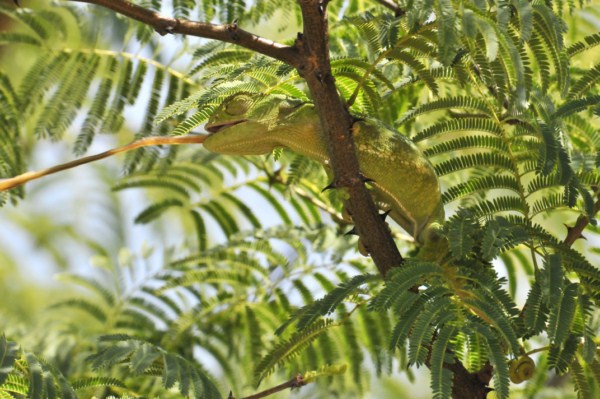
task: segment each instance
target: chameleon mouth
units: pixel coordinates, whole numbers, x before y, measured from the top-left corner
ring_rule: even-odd
[[[211,125],[207,125],[205,126],[205,130],[209,132],[211,135],[216,133],[222,130],[227,128],[244,122],[248,120],[244,119],[243,119],[241,120],[233,121],[215,124]]]

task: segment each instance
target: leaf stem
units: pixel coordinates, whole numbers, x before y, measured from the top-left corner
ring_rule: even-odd
[[[545,346],[543,347],[538,348],[528,351],[526,354],[527,356],[540,352],[546,351],[550,349],[550,346]]]

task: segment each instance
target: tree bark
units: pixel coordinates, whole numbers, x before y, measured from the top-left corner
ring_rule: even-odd
[[[347,190],[349,195],[349,206],[361,240],[369,251],[380,273],[384,276],[393,267],[399,266],[402,262],[402,258],[364,183],[364,179],[361,174],[352,136],[352,126],[354,121],[339,96],[331,70],[329,52],[327,9],[327,2],[318,0],[300,0],[303,19],[303,34],[299,36],[296,42],[302,61],[297,67],[300,74],[306,81],[310,91],[324,131],[327,135],[328,148],[334,177],[333,187]]]

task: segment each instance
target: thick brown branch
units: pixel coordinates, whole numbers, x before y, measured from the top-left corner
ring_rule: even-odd
[[[451,363],[444,363],[443,367],[451,371],[453,375],[452,399],[486,399],[488,393],[493,390],[488,386],[493,374],[493,368],[488,362],[478,371],[472,373],[467,370],[457,357],[453,356],[455,360]],[[431,357],[432,345],[437,337],[435,333],[431,343],[426,345],[428,353],[425,363],[429,369],[431,366]],[[452,351],[447,351],[448,354],[452,355]]]
[[[303,17],[303,34],[298,37],[296,44],[304,62],[298,67],[299,73],[305,78],[312,96],[324,130],[327,134],[328,147],[333,173],[335,177],[333,187],[346,189],[349,194],[349,203],[352,215],[363,243],[370,253],[376,265],[383,276],[393,267],[399,266],[402,262],[402,258],[383,220],[379,217],[377,209],[364,183],[359,167],[352,135],[353,120],[339,97],[331,71],[328,41],[327,0],[299,0]]]
[[[469,372],[457,358],[453,364],[444,363],[444,367],[453,372],[453,381],[452,398],[457,399],[486,399],[488,393],[493,390],[488,385],[492,377],[493,367],[487,363],[479,372],[473,373]]]
[[[125,0],[70,0],[70,1],[94,4],[105,7],[130,18],[141,22],[152,27],[157,32],[162,35],[169,34],[179,34],[207,38],[235,44],[279,60],[293,66],[298,66],[300,58],[295,48],[265,39],[239,28],[235,22],[229,24],[219,25],[168,17]]]
[[[30,181],[65,170],[112,156],[122,152],[130,151],[138,148],[147,146],[166,145],[195,144],[199,144],[203,142],[206,137],[205,135],[199,135],[193,134],[191,135],[172,137],[149,137],[138,140],[124,146],[116,148],[97,154],[85,157],[38,171],[34,171],[26,172],[22,174],[8,179],[0,180],[0,191],[8,190],[24,184]]]

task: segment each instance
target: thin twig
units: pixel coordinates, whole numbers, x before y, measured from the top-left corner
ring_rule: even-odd
[[[261,392],[242,398],[243,399],[259,399],[273,394],[284,390],[289,388],[291,389],[298,388],[306,384],[302,374],[299,374],[291,379],[281,384]],[[236,399],[230,394],[229,399]]]
[[[568,247],[572,246],[575,241],[580,238],[586,238],[581,234],[587,225],[588,225],[589,221],[588,217],[584,215],[580,215],[575,223],[575,225],[571,227],[567,226],[567,231],[568,229],[567,235],[564,240],[564,244],[568,246]],[[594,210],[594,215],[600,211],[600,200],[595,203]]]
[[[101,153],[85,157],[38,171],[30,171],[8,179],[0,180],[0,191],[8,190],[24,184],[30,181],[65,170],[112,156],[122,152],[130,151],[139,148],[148,146],[165,145],[200,144],[206,139],[206,135],[193,134],[189,135],[170,137],[149,137],[138,140],[124,146],[108,150]]]
[[[385,7],[393,11],[396,17],[398,17],[402,16],[406,14],[406,11],[397,5],[394,1],[390,0],[375,0],[379,3]]]

